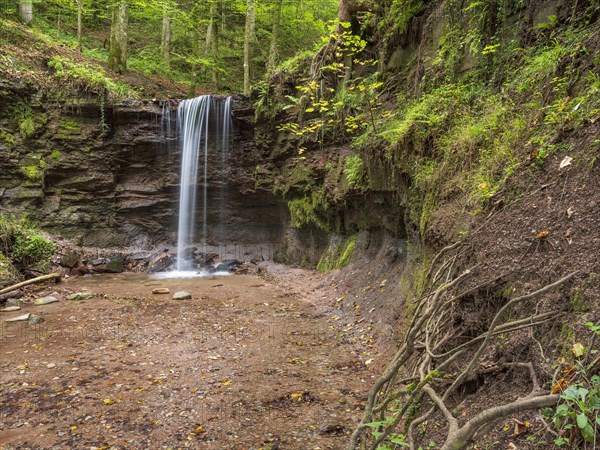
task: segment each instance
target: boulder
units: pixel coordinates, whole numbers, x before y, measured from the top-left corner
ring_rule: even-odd
[[[219,263],[216,267],[216,271],[219,272],[232,272],[236,270],[236,268],[242,264],[239,260],[235,259],[226,259]]]
[[[95,260],[91,263],[94,264],[93,271],[97,273],[120,273],[124,271],[125,267],[125,258],[121,255],[116,255],[108,258],[103,258],[99,264],[95,264],[93,263],[99,260]]]
[[[81,260],[81,255],[77,252],[73,250],[71,250],[66,252],[60,259],[60,265],[71,269],[75,267]]]
[[[176,256],[171,253],[162,252],[154,257],[150,262],[148,266],[148,272],[149,274],[167,271],[172,268],[175,264],[176,260]]]

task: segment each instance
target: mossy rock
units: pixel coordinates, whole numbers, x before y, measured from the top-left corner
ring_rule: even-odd
[[[335,269],[343,268],[348,265],[353,258],[356,246],[357,235],[355,234],[339,242],[332,242],[323,253],[317,266],[317,270],[324,272]]]

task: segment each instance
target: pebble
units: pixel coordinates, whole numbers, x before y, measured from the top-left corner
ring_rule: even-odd
[[[48,363],[46,367],[50,369],[56,367],[56,364],[54,363]]]
[[[0,309],[0,312],[10,312],[17,311],[21,309],[20,306],[10,306]]]
[[[169,288],[156,288],[152,290],[153,295],[154,294],[169,294],[170,292]]]
[[[190,299],[192,298],[192,294],[186,291],[181,291],[176,293],[175,293],[172,298],[175,300],[183,300]]]
[[[54,303],[59,301],[58,298],[57,298],[53,296],[45,296],[47,297],[42,297],[35,300],[34,303],[36,305],[44,305]]]
[[[34,314],[30,314],[30,316],[28,320],[28,323],[31,325],[35,325],[43,322],[46,320],[42,317]]]

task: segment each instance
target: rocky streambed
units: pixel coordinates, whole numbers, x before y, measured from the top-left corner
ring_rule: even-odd
[[[63,283],[26,292],[20,311],[1,312],[0,357],[0,444],[5,448],[152,448],[171,447],[208,448],[327,448],[343,448],[350,427],[357,421],[374,374],[370,333],[363,321],[345,322],[335,290],[323,289],[323,274],[271,265],[266,276],[237,275],[188,279],[157,279],[144,274],[125,274],[72,278]],[[44,319],[37,324],[4,321],[27,312]],[[35,305],[35,298],[54,296],[58,301]],[[186,290],[192,297],[176,301],[174,293]]]

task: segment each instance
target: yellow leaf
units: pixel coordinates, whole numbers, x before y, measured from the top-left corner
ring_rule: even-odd
[[[293,393],[290,395],[291,399],[297,399],[298,401],[302,401],[302,394],[300,393]]]
[[[577,343],[575,343],[572,347],[572,351],[575,357],[580,357],[584,355],[585,353],[585,349],[583,345],[579,342]]]
[[[232,384],[232,380],[227,380],[225,381],[221,381],[220,383],[224,386],[228,386]]]
[[[108,398],[107,398],[103,400],[103,403],[106,405],[111,405],[115,402],[112,399]]]
[[[73,431],[77,430],[77,426],[75,425],[74,425],[70,427],[71,431]]]

